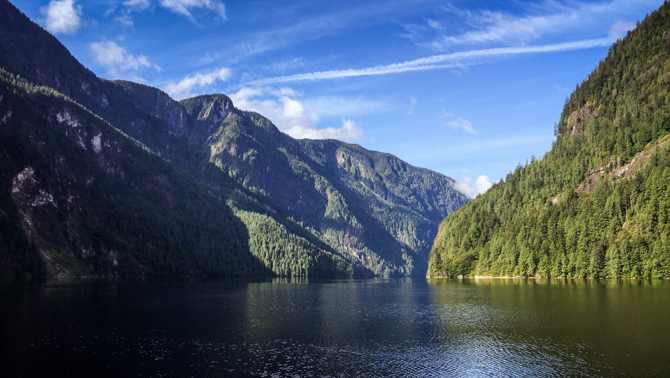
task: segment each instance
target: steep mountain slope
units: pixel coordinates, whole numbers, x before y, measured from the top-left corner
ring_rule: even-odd
[[[429,247],[439,221],[467,200],[453,189],[453,181],[439,174],[410,166],[394,157],[336,141],[296,141],[280,131],[262,115],[238,110],[225,95],[202,96],[178,102],[158,89],[136,83],[100,79],[82,65],[54,38],[4,0],[0,0],[0,67],[4,68],[1,97],[2,167],[0,251],[0,275],[45,274],[255,275],[264,274],[312,276],[424,275]],[[106,258],[112,249],[117,259]],[[63,142],[52,147],[52,138]]]
[[[246,229],[229,208],[212,196],[194,190],[192,182],[178,173],[150,150],[63,95],[47,87],[36,87],[3,71],[0,75],[0,202],[0,221],[3,225],[0,235],[0,276],[41,275],[81,275],[104,274],[139,275],[211,275],[216,276],[269,274],[267,268],[249,253]]]
[[[430,240],[434,237],[439,220],[464,202],[465,197],[453,189],[453,180],[433,172],[413,167],[390,155],[369,151],[357,146],[333,140],[323,141],[295,140],[280,132],[270,121],[258,114],[236,110],[226,95],[199,96],[181,102],[195,121],[188,134],[189,151],[199,149],[223,172],[250,191],[271,213],[294,220],[303,228],[345,256],[354,256],[376,275],[408,275],[425,273]]]
[[[670,277],[670,154],[668,141],[670,129],[670,4],[665,3],[626,37],[612,46],[607,57],[571,95],[556,126],[557,139],[549,153],[539,160],[534,159],[524,167],[519,166],[501,182],[445,219],[441,225],[430,256],[428,274],[434,276],[464,275],[582,277]]]

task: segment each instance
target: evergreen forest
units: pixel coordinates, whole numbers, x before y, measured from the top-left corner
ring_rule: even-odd
[[[556,140],[547,154],[517,167],[500,182],[443,220],[429,258],[429,276],[467,276],[620,277],[670,278],[670,112],[670,4],[666,3],[610,48],[609,53],[566,100],[560,120],[555,126]]]

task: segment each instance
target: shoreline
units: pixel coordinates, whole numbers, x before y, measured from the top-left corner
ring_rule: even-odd
[[[426,278],[429,279],[499,279],[556,279],[560,280],[577,279],[589,280],[608,279],[637,280],[670,280],[670,277],[658,278],[632,277],[603,277],[599,278],[587,277],[561,277],[539,276],[468,276],[459,275],[457,276],[435,275],[427,275]]]

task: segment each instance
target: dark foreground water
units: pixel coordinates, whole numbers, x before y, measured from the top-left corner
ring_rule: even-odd
[[[132,281],[92,281],[56,282],[43,285],[0,288],[0,377],[49,376],[192,376],[196,377],[239,376],[340,376],[355,377],[408,376],[670,376],[670,282],[664,281],[477,280],[309,281],[158,283]]]

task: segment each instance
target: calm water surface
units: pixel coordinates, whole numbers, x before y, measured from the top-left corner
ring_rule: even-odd
[[[475,279],[471,280],[320,281],[286,280],[243,282],[158,283],[134,281],[97,281],[53,282],[44,285],[0,287],[0,377],[41,376],[192,376],[196,377],[241,376],[369,376],[670,376],[670,281],[515,280]]]

